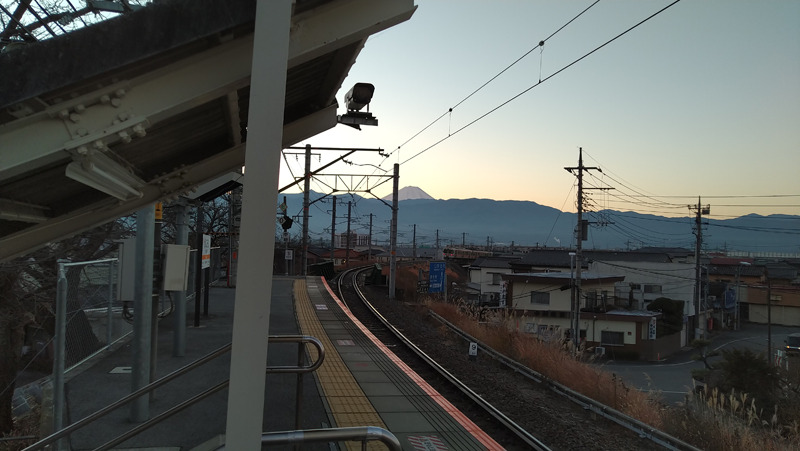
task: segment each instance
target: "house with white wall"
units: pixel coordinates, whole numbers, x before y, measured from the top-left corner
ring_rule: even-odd
[[[694,263],[676,262],[668,260],[658,261],[637,259],[637,253],[627,253],[623,255],[596,255],[589,262],[590,271],[601,272],[613,272],[624,276],[624,281],[616,282],[614,288],[614,295],[618,306],[634,310],[646,310],[649,303],[659,298],[666,298],[683,302],[685,318],[695,316],[695,307],[693,303],[695,287],[695,267]],[[688,341],[690,329],[687,322],[681,335],[681,346],[685,346]]]
[[[510,262],[519,260],[521,256],[514,256],[512,257],[478,257],[468,268],[470,284],[470,288],[478,292],[479,303],[486,305],[499,305],[502,292],[504,288],[503,285],[502,275],[513,272]]]
[[[595,350],[599,353],[612,355],[616,358],[629,358],[651,360],[659,358],[662,352],[656,341],[655,328],[660,312],[620,309],[613,305],[615,284],[624,281],[624,276],[612,273],[582,272],[578,319],[580,341],[586,348]],[[538,273],[518,273],[502,274],[502,279],[507,283],[506,296],[507,307],[514,317],[514,327],[517,331],[534,334],[546,341],[568,338],[574,316],[571,285],[575,276],[569,272],[542,272]],[[669,351],[663,350],[664,356]]]

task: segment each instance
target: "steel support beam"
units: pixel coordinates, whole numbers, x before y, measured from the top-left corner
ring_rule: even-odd
[[[274,248],[275,222],[271,215],[263,214],[277,209],[277,191],[282,141],[287,61],[291,20],[292,0],[274,0],[257,2],[255,26],[256,45],[253,50],[251,97],[248,116],[252,122],[260,125],[250,128],[247,139],[251,146],[245,157],[248,179],[243,191],[239,261],[235,301],[226,430],[226,448],[237,450],[260,450],[263,418],[269,324],[271,300]]]
[[[66,151],[99,141],[108,146],[145,132],[148,126],[198,105],[223,96],[249,84],[253,50],[253,35],[248,35],[130,80],[125,80],[52,106],[44,111],[18,120],[0,127],[0,141],[4,142],[0,167],[0,180],[8,179],[39,166],[56,162],[71,156]],[[293,23],[288,63],[289,68],[367,37],[376,32],[408,19],[414,11],[413,1],[381,2],[359,0],[354,2],[336,2],[308,17],[296,19]]]

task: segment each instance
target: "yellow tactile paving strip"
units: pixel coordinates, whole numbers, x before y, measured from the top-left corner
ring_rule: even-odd
[[[293,287],[294,293],[295,308],[302,334],[317,337],[323,344],[325,351],[325,359],[322,365],[315,373],[331,411],[332,415],[337,427],[349,427],[374,426],[386,429],[385,425],[341,358],[319,321],[307,291],[305,280],[296,280]],[[362,450],[360,442],[347,442],[348,450]],[[369,442],[368,449],[384,450],[385,446],[379,443]],[[309,347],[312,361],[317,358],[316,348]]]

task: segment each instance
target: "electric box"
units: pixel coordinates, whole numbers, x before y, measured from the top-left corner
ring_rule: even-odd
[[[162,248],[164,259],[162,267],[163,272],[164,291],[185,291],[187,288],[189,271],[190,249],[189,245],[183,245],[165,244]]]

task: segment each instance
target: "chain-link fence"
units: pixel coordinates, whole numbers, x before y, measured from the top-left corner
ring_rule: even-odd
[[[130,302],[118,301],[119,265],[117,258],[85,262],[61,263],[60,267],[65,287],[61,288],[65,295],[65,299],[61,301],[65,307],[65,325],[63,333],[65,371],[100,350],[105,349],[131,332],[134,313]],[[208,271],[210,284],[225,276],[220,260],[221,248],[211,248],[211,266]],[[187,299],[191,299],[195,292],[196,262],[194,257],[196,250],[191,250],[187,291]],[[173,297],[169,294],[159,296],[158,313],[160,317],[168,316],[174,309]],[[54,340],[61,340],[58,329]],[[61,314],[56,307],[57,317]]]
[[[64,363],[67,370],[99,350],[107,347],[131,332],[132,326],[125,320],[123,304],[117,300],[118,260],[115,258],[88,262],[60,263],[59,298],[65,295],[65,299],[58,299],[56,308],[57,326],[60,320],[64,321],[64,331],[56,330],[56,341],[64,340]],[[64,316],[57,310],[61,305],[64,309]]]

